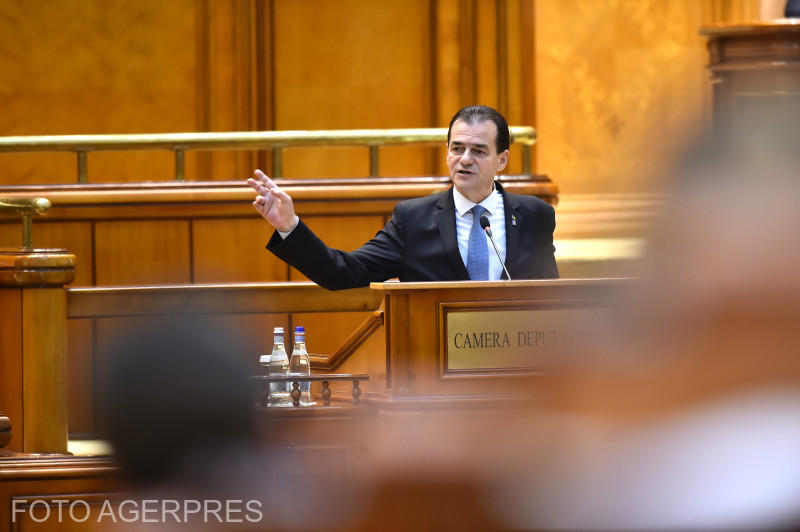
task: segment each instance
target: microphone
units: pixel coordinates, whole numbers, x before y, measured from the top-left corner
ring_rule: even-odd
[[[512,280],[509,273],[500,254],[492,235],[489,219],[484,214],[480,219],[480,224],[486,233],[490,240],[496,252],[498,258],[501,264],[506,275],[508,280]]]

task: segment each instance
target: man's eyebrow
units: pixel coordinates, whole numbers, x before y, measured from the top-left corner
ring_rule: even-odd
[[[463,146],[467,146],[479,148],[488,149],[490,145],[486,144],[471,144],[453,140],[449,143],[453,145]]]

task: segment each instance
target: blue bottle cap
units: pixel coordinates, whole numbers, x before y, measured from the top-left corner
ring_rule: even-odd
[[[295,334],[303,334],[305,333],[305,329],[304,326],[296,326],[294,330]]]

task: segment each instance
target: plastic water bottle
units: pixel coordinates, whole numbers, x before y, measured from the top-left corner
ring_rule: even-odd
[[[282,327],[274,327],[274,334],[273,349],[269,359],[269,376],[282,375],[287,375],[289,371],[289,362],[284,345],[284,331]],[[287,382],[270,383],[270,406],[275,407],[290,407],[292,404],[289,391],[291,384]]]
[[[303,326],[297,326],[294,330],[294,345],[289,364],[289,370],[290,374],[303,375],[310,375],[310,362],[306,347],[305,334],[305,330]],[[300,388],[301,393],[300,402],[301,405],[306,406],[313,404],[311,400],[310,391],[310,381],[300,381]]]

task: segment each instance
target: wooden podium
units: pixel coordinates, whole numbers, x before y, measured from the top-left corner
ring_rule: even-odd
[[[386,368],[384,397],[393,401],[478,399],[509,394],[524,379],[547,370],[553,359],[571,342],[586,341],[584,334],[586,326],[607,318],[611,307],[630,283],[627,279],[591,279],[587,280],[561,280],[405,283],[395,282],[373,283],[370,288],[384,293],[386,351]],[[379,379],[372,379],[372,392],[381,392],[373,387]]]

